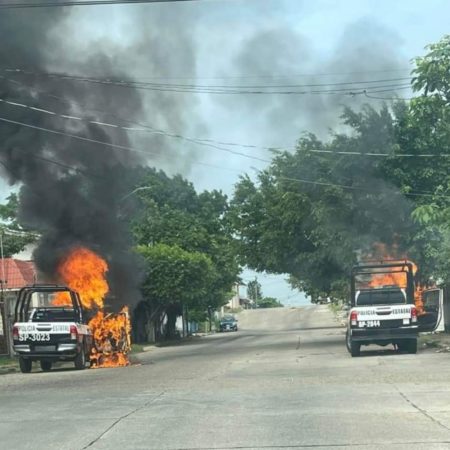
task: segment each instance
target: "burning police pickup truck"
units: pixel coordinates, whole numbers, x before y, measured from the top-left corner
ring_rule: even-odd
[[[16,304],[13,331],[13,347],[18,356],[21,371],[25,373],[32,371],[32,361],[39,361],[43,371],[49,371],[55,361],[73,361],[76,369],[84,369],[88,361],[92,368],[125,366],[129,365],[128,354],[131,348],[131,328],[128,309],[125,305],[119,312],[105,312],[105,300],[109,289],[105,277],[107,266],[105,261],[95,253],[86,248],[75,248],[62,261],[59,268],[59,278],[68,285],[31,285],[20,290]]]
[[[393,344],[401,351],[412,353],[417,353],[418,321],[418,313],[415,303],[415,295],[414,276],[416,269],[414,263],[406,260],[401,261],[389,260],[391,261],[370,262],[353,267],[351,278],[351,308],[348,319],[346,338],[347,350],[354,356],[359,356],[362,345],[376,344],[382,346]]]
[[[50,285],[35,285],[20,289],[15,309],[15,322],[13,328],[13,336],[14,350],[18,354],[20,368],[23,373],[31,372],[33,361],[39,361],[43,371],[49,371],[54,361],[73,361],[76,369],[84,369],[90,356],[93,345],[92,333],[87,324],[87,318],[77,293],[64,286]],[[63,296],[70,300],[71,305],[61,306],[52,306],[55,298]]]

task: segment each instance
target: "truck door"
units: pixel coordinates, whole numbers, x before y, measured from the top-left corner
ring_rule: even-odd
[[[443,315],[443,289],[434,288],[432,289],[424,290],[422,294],[423,308],[423,314],[418,315],[419,332],[445,331],[445,325]]]

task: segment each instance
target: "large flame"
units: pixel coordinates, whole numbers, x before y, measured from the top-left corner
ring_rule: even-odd
[[[406,272],[393,272],[399,268],[393,268],[391,272],[387,269],[382,273],[376,274],[372,274],[370,281],[368,283],[368,287],[373,288],[388,286],[397,286],[401,288],[407,288],[407,276]],[[399,255],[399,248],[395,245],[390,248],[385,244],[381,243],[376,243],[372,245],[372,250],[368,256],[370,259],[381,262],[396,261],[400,262],[409,260],[404,254]],[[413,276],[417,271],[417,266],[412,262],[412,270]]]
[[[60,278],[73,290],[77,292],[80,296],[83,307],[87,309],[103,308],[104,304],[104,298],[108,292],[109,288],[105,277],[108,267],[106,261],[92,251],[86,248],[80,247],[72,250],[62,261],[58,267],[58,273]],[[72,305],[67,292],[58,294],[53,302],[54,305]]]
[[[91,363],[93,368],[104,367],[112,367],[129,365],[127,354],[131,346],[130,337],[131,328],[128,311],[128,307],[124,307],[120,313],[106,315],[101,311],[90,321],[89,325],[93,331],[93,335],[96,345],[91,354]]]
[[[108,268],[106,261],[88,248],[79,247],[74,249],[63,259],[58,267],[58,276],[67,286],[78,293],[84,309],[97,311],[88,324],[93,336],[94,344],[90,357],[92,367],[113,367],[130,365],[127,355],[131,347],[131,342],[130,338],[131,330],[128,308],[124,307],[119,314],[105,314],[103,309],[105,297],[109,291],[106,275]],[[69,295],[66,291],[57,294],[51,303],[56,306],[73,306]]]

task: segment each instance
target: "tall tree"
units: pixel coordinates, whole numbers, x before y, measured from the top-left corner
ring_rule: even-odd
[[[263,297],[262,294],[262,290],[261,285],[258,281],[256,277],[255,276],[255,280],[248,282],[247,287],[247,295],[248,299],[252,300],[256,306],[261,301]]]
[[[7,197],[7,202],[4,204],[0,204],[0,233],[2,234],[3,256],[7,258],[11,257],[25,249],[27,245],[31,244],[37,240],[37,236],[36,234],[22,228],[19,222],[18,217],[19,203],[17,194],[13,193]]]
[[[199,252],[188,252],[175,245],[170,245],[160,243],[150,246],[138,246],[137,251],[145,260],[146,274],[142,288],[144,296],[151,301],[154,307],[159,307],[167,313],[168,320],[167,327],[167,337],[174,337],[176,317],[181,314],[183,307],[191,307],[203,309],[207,309],[207,295],[215,275],[215,270],[211,260],[206,255]]]

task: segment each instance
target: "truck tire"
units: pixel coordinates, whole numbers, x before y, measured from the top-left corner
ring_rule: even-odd
[[[416,354],[417,352],[417,339],[409,339],[407,345],[407,352],[410,354]]]
[[[23,373],[30,373],[32,369],[32,361],[28,359],[22,358],[24,357],[19,357],[19,363],[20,371]]]
[[[50,371],[52,367],[52,363],[51,361],[41,360],[40,362],[40,366],[42,370],[42,371],[46,372]]]
[[[82,348],[80,352],[77,355],[74,361],[74,365],[76,370],[84,370],[86,366],[86,357],[84,348]]]
[[[351,355],[352,357],[356,357],[360,356],[360,352],[361,344],[355,342],[351,339],[351,335],[347,330],[346,339],[346,345],[347,349]]]

